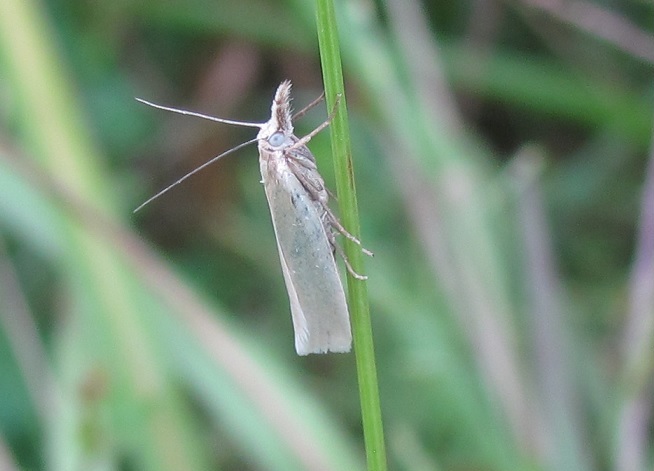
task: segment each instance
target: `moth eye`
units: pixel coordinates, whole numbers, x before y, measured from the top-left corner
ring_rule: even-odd
[[[271,146],[276,147],[277,147],[283,144],[285,140],[285,135],[281,132],[276,132],[268,138],[268,141]]]

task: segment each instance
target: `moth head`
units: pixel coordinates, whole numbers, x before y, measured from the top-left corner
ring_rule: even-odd
[[[291,94],[291,82],[288,79],[280,84],[276,92],[271,108],[271,122],[275,122],[279,131],[287,131],[292,133],[293,128],[292,123]]]
[[[269,137],[267,139],[268,144],[274,148],[279,148],[284,147],[290,144],[288,137],[283,131],[280,130],[275,132]]]

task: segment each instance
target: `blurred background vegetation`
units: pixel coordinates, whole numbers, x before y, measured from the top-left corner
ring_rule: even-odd
[[[352,470],[365,468],[353,355],[295,356],[288,302],[253,146],[223,160],[133,215],[131,210],[166,185],[213,156],[254,136],[252,131],[161,112],[136,103],[135,97],[233,119],[267,121],[272,93],[281,79],[292,79],[297,110],[322,92],[313,3],[302,0],[188,0],[95,2],[50,0],[1,0],[0,21],[0,470]],[[653,467],[654,277],[654,167],[651,163],[654,45],[652,3],[536,0],[449,2],[406,0],[345,0],[336,2],[346,80],[363,241],[377,256],[366,261],[390,469],[404,470],[645,470]],[[327,132],[310,143],[327,183],[334,186]],[[297,135],[305,134],[326,117],[323,105],[297,122]]]

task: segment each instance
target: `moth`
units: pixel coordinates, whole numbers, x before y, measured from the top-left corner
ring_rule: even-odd
[[[254,142],[258,144],[261,176],[272,219],[283,275],[289,298],[295,337],[295,348],[298,355],[350,351],[352,338],[347,303],[335,260],[337,251],[343,259],[347,270],[355,279],[364,280],[368,278],[355,272],[335,239],[339,233],[360,246],[361,242],[346,230],[328,206],[329,193],[318,171],[315,158],[307,146],[311,138],[328,126],[335,112],[336,106],[325,122],[301,139],[294,135],[291,105],[291,82],[287,80],[280,84],[273,99],[270,119],[264,123],[247,123],[208,116],[198,113],[163,106],[137,99],[143,103],[156,108],[228,124],[260,128],[257,137],[217,156],[187,174],[140,205],[135,212],[189,177],[228,154]],[[316,104],[318,100],[297,114],[302,115],[307,109]],[[373,254],[361,246],[367,256]]]

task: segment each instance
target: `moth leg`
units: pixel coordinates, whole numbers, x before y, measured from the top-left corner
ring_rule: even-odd
[[[325,96],[325,92],[323,91],[318,98],[313,101],[306,106],[301,110],[292,116],[292,121],[294,122],[305,114],[311,109],[317,105],[322,101],[323,101]]]
[[[329,220],[329,224],[337,230],[341,234],[348,239],[360,246],[363,253],[369,256],[374,256],[373,252],[370,251],[363,246],[360,240],[346,230],[328,206],[324,203],[320,202]]]
[[[333,250],[338,253],[343,260],[347,270],[354,278],[360,280],[364,281],[368,279],[368,277],[364,275],[359,274],[354,270],[349,261],[341,246],[337,243],[335,239],[335,235],[332,231],[330,226],[325,229],[327,229],[328,237],[329,241],[332,246]]]
[[[302,172],[294,171],[295,176],[311,196],[315,202],[319,204],[324,212],[324,214],[328,219],[329,225],[337,230],[337,231],[348,239],[360,246],[363,253],[369,256],[374,256],[373,252],[370,251],[363,247],[361,241],[353,235],[347,231],[334,214],[321,196],[310,183]]]
[[[338,202],[338,199],[334,193],[332,193],[332,191],[327,188],[325,188],[328,194],[331,199]]]
[[[337,95],[336,101],[332,110],[325,121],[318,126],[311,132],[300,139],[292,145],[285,149],[285,151],[289,151],[306,145],[312,138],[328,126],[329,126],[335,115],[340,101],[340,95]]]

